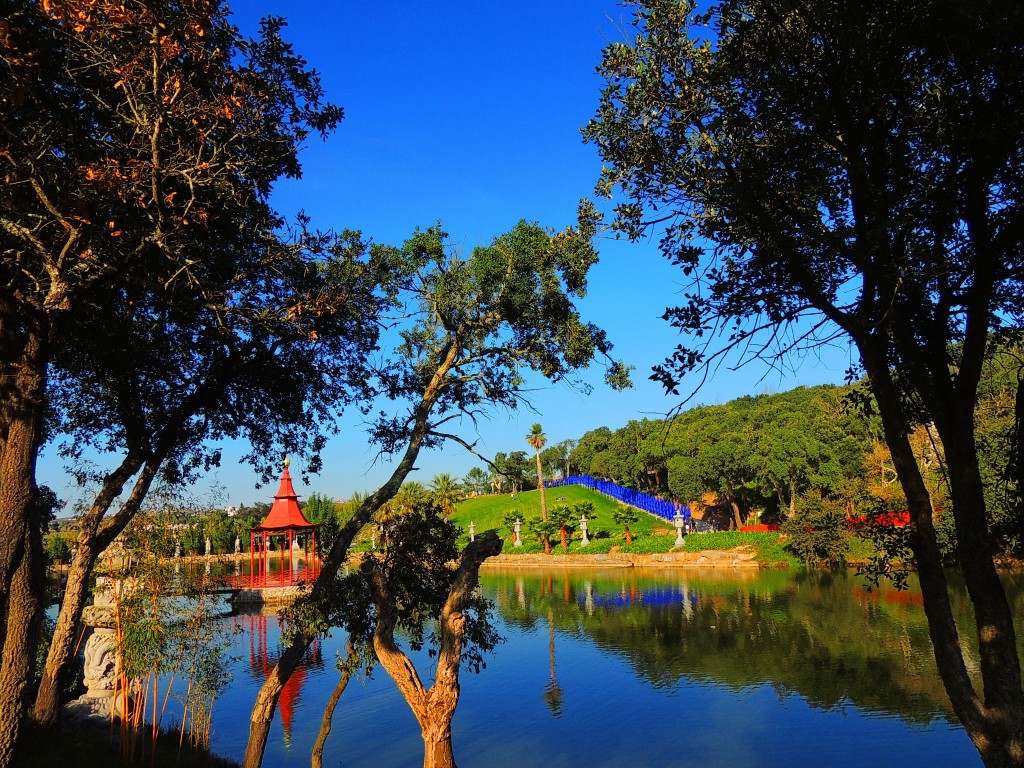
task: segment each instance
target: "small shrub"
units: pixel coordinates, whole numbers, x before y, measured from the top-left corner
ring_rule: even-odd
[[[789,548],[805,563],[818,563],[830,566],[842,565],[845,561],[851,535],[848,528],[845,507],[842,502],[826,499],[815,493],[798,499],[796,514],[783,523],[781,531],[789,537]]]

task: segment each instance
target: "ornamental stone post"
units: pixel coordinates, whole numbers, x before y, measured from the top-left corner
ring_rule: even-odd
[[[681,512],[677,511],[673,519],[674,525],[677,531],[677,537],[674,546],[683,546],[684,542],[684,536],[683,531],[685,520]]]
[[[113,596],[114,584],[105,577],[98,577],[93,604],[84,608],[82,614],[82,622],[88,630],[88,638],[85,643],[83,655],[83,682],[88,691],[80,697],[64,706],[65,719],[72,723],[109,723],[112,709],[119,716],[121,704],[120,697],[115,698],[115,689],[118,673],[116,639],[116,612]]]

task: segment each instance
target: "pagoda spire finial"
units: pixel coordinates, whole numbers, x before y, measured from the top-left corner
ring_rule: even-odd
[[[290,460],[288,456],[285,456],[284,460],[283,461],[283,465],[285,469],[288,469],[290,465]]]

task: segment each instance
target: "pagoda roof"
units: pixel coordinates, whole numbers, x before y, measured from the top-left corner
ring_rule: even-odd
[[[262,523],[251,530],[258,531],[276,531],[313,528],[318,527],[306,519],[300,508],[289,471],[289,462],[286,458],[280,485],[270,512]]]

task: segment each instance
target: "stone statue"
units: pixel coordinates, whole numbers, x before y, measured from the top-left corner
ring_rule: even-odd
[[[84,654],[84,672],[83,681],[88,690],[85,695],[94,698],[104,698],[108,696],[112,696],[116,677],[116,647],[114,635],[114,630],[103,628],[95,628],[86,643]]]

